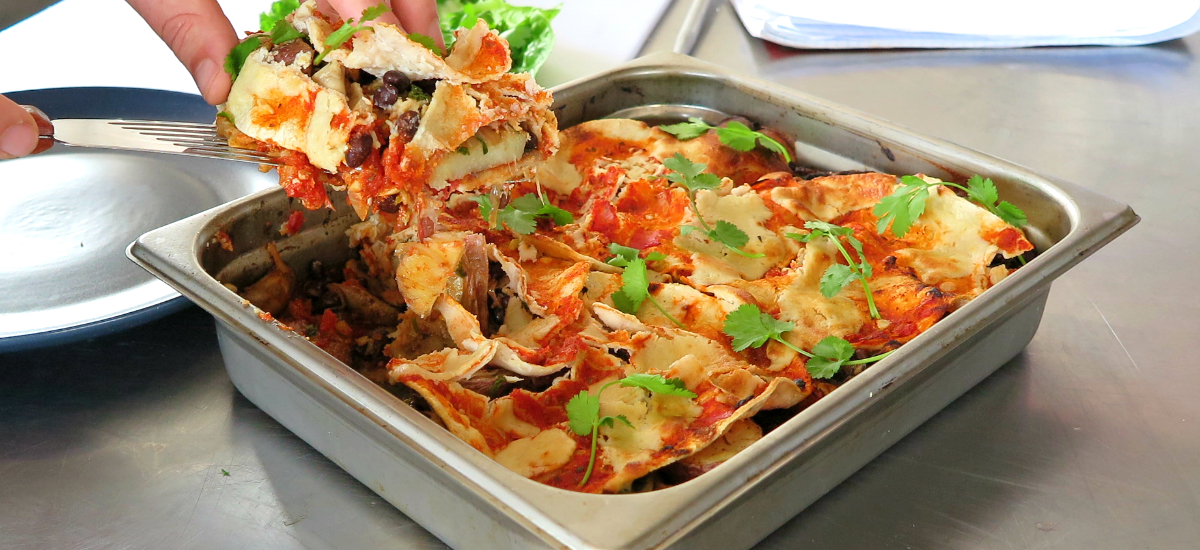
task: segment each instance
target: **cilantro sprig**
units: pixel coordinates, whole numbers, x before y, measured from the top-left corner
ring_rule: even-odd
[[[748,253],[741,249],[750,241],[748,235],[734,224],[724,220],[715,221],[715,228],[709,225],[700,214],[696,200],[697,191],[715,189],[720,186],[720,178],[714,174],[704,172],[708,165],[702,163],[694,163],[679,153],[675,153],[672,157],[665,159],[662,164],[670,171],[665,177],[672,183],[686,189],[692,211],[700,227],[685,225],[680,228],[681,235],[686,235],[694,231],[700,231],[710,239],[723,245],[730,250],[744,257],[751,258],[759,258],[765,255],[761,253]]]
[[[732,338],[731,344],[734,351],[742,351],[748,348],[757,348],[763,346],[770,340],[774,340],[807,357],[806,367],[810,375],[817,380],[831,377],[846,365],[868,364],[882,359],[892,352],[887,352],[873,357],[850,361],[855,349],[848,341],[832,335],[824,337],[810,352],[802,349],[782,338],[783,334],[794,329],[794,322],[779,321],[753,304],[743,304],[725,316],[723,332]]]
[[[276,0],[267,11],[260,14],[260,29],[264,32],[270,33],[274,31],[274,26],[280,22],[284,22],[284,19],[299,8],[300,4],[300,0]]]
[[[236,79],[250,54],[264,44],[264,39],[268,38],[272,43],[277,44],[300,38],[302,34],[284,19],[296,10],[300,4],[299,0],[276,0],[268,10],[260,15],[260,24],[261,32],[248,37],[235,46],[225,58],[224,69],[232,78]]]
[[[338,48],[359,31],[367,28],[364,24],[377,18],[390,9],[384,1],[364,10],[357,25],[354,18],[347,19],[342,26],[329,34],[324,41],[325,49],[314,61],[314,65],[321,62],[328,53]]]
[[[683,324],[666,311],[649,292],[649,283],[647,265],[646,261],[658,261],[666,258],[662,253],[652,252],[643,259],[638,249],[621,245],[616,243],[611,243],[608,250],[615,255],[605,263],[624,268],[622,275],[622,288],[612,295],[613,304],[621,311],[631,315],[636,315],[643,302],[648,301],[674,324],[681,329],[685,328]]]
[[[746,152],[753,150],[756,145],[760,145],[784,157],[785,161],[790,163],[792,159],[788,149],[778,141],[761,132],[754,131],[741,122],[735,121],[730,121],[723,127],[712,126],[698,118],[689,118],[687,122],[668,125],[661,125],[657,128],[673,135],[680,140],[689,140],[700,136],[710,130],[715,131],[719,141],[723,144],[739,151]]]
[[[232,48],[230,52],[225,58],[224,67],[225,71],[231,75],[232,79],[236,80],[249,56],[256,50],[264,44],[265,35],[257,34],[248,37]]]
[[[591,477],[597,452],[598,430],[601,426],[613,427],[618,420],[632,428],[632,423],[623,415],[600,417],[600,397],[605,389],[618,384],[624,387],[638,387],[653,393],[682,396],[689,398],[697,398],[696,394],[687,389],[683,381],[678,378],[667,379],[660,375],[654,374],[639,373],[629,375],[621,379],[611,381],[601,386],[595,394],[584,390],[572,397],[565,406],[568,417],[568,427],[579,436],[591,436],[591,449],[587,469],[579,485],[584,486]]]
[[[873,299],[872,292],[867,281],[873,274],[872,266],[866,261],[861,241],[854,237],[852,229],[821,221],[807,221],[804,226],[811,231],[807,234],[789,233],[785,237],[807,243],[822,238],[828,238],[837,248],[848,264],[833,263],[821,277],[819,285],[822,295],[826,298],[832,298],[848,285],[857,280],[861,281],[866,297],[871,317],[879,320],[880,315]],[[843,237],[856,252],[860,261],[855,261],[841,241]]]
[[[497,210],[490,197],[486,195],[471,196],[470,200],[479,204],[480,216],[498,231],[506,227],[519,234],[526,235],[533,233],[537,229],[537,219],[547,219],[560,226],[575,222],[572,213],[555,206],[549,202],[539,188],[537,194],[529,193],[511,201],[502,209]]]
[[[281,44],[296,39],[300,38],[304,35],[292,25],[286,21],[281,20],[274,24],[270,34],[270,41],[275,44]]]
[[[966,187],[952,182],[930,183],[919,177],[911,175],[901,176],[901,185],[890,195],[882,199],[873,209],[873,214],[878,217],[877,232],[883,235],[890,223],[892,232],[898,237],[903,237],[908,231],[913,223],[923,214],[929,193],[940,184],[964,191],[969,199],[979,204],[1005,222],[1016,227],[1024,226],[1027,222],[1025,214],[1017,207],[1006,201],[999,201],[998,192],[991,179],[975,175],[970,178]]]

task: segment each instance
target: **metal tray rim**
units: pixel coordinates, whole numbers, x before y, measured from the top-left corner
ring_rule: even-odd
[[[219,225],[255,201],[284,192],[273,188],[148,233],[129,247],[129,256],[203,306],[221,320],[258,339],[294,369],[306,371],[319,385],[335,391],[337,387],[311,369],[318,366],[331,374],[347,376],[337,368],[348,369],[302,338],[273,328],[266,335],[253,310],[239,303],[238,299],[205,274],[196,252],[203,243],[206,229]],[[886,133],[896,133],[908,139],[920,139],[937,148],[996,164],[996,168],[1025,173],[1065,199],[1071,218],[1071,231],[1056,245],[988,292],[993,296],[1019,296],[1034,291],[1137,221],[1130,208],[1073,185],[1043,179],[1026,169],[945,142],[903,130],[879,119],[856,113],[822,100],[753,80],[754,87],[839,112]],[[742,475],[743,464],[754,459],[746,452],[704,476],[711,481],[701,484],[691,482],[653,493],[632,495],[586,495],[543,486],[515,475],[451,436],[450,451],[456,446],[479,454],[422,450],[427,460],[459,472],[453,481],[493,495],[497,506],[511,515],[531,520],[518,522],[529,528],[544,522],[560,526],[564,524],[534,505],[523,493],[556,492],[581,501],[657,502],[681,493],[696,496],[702,490],[713,504],[670,523],[687,526],[703,518],[704,513],[752,488],[753,482],[714,493],[707,485],[727,486]],[[977,299],[960,310],[958,318],[980,317],[967,328],[945,321],[918,337],[915,343],[839,388],[840,398],[832,394],[784,425],[811,424],[809,432],[820,433],[812,418],[834,415],[838,410],[865,405],[865,400],[887,392],[892,383],[953,348],[950,344],[935,347],[923,343],[947,337],[953,343],[1003,314],[1005,305]],[[657,70],[686,70],[703,77],[729,80],[733,73],[683,56],[669,54],[644,57],[607,73],[559,86],[561,90],[590,80]],[[394,424],[386,429],[411,444],[419,444],[404,430],[416,430],[420,436],[430,436],[426,427],[389,413],[386,420],[373,411],[371,415]],[[627,544],[636,541],[658,544],[673,536],[652,537],[648,532],[662,525],[647,525],[645,532],[629,533]],[[780,429],[767,436],[776,440],[760,442],[764,450],[775,447],[799,429]],[[587,542],[554,528],[555,534],[541,531],[560,543],[589,547]],[[185,246],[193,252],[183,257],[171,252],[172,244]],[[504,473],[535,488],[514,487]],[[384,401],[371,405],[383,405],[385,412],[393,406]],[[186,284],[200,282],[194,293]],[[367,401],[375,401],[367,388]],[[448,444],[435,436],[434,443]],[[781,458],[769,462],[768,467],[776,464]],[[866,393],[867,398],[852,399]]]

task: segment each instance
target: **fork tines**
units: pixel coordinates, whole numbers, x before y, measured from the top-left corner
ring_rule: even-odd
[[[254,150],[237,148],[229,145],[227,139],[219,134],[213,124],[165,121],[127,121],[115,120],[108,123],[121,128],[131,130],[184,149],[181,153],[194,155],[258,163],[277,166],[282,164],[279,159],[267,153]]]

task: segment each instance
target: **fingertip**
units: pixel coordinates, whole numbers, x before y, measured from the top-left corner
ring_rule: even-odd
[[[223,70],[223,64],[211,58],[205,58],[198,64],[194,73],[195,82],[203,97],[209,104],[216,105],[222,103],[227,99],[232,83],[230,76]]]
[[[6,128],[0,136],[0,158],[10,158],[21,157],[31,154],[38,144],[38,133],[31,118],[29,121],[24,121]]]

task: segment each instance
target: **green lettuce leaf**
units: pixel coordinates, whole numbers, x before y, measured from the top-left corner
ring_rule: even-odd
[[[453,30],[463,27],[471,28],[478,19],[482,19],[508,41],[513,59],[512,73],[535,73],[547,59],[556,38],[550,22],[559,13],[560,8],[545,9],[512,5],[503,0],[437,0],[443,35],[448,51],[454,41]]]

